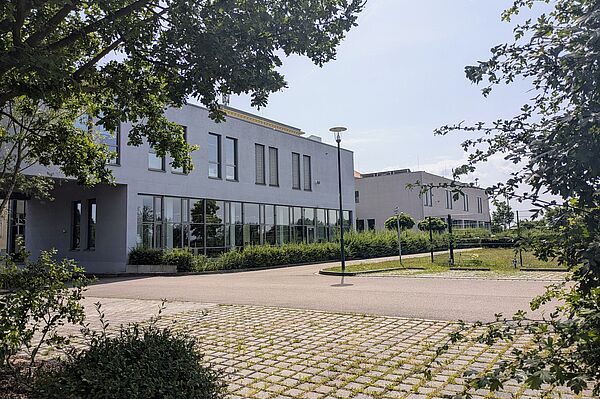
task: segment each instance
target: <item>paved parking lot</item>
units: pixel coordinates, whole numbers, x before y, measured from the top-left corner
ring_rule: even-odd
[[[511,351],[512,345],[500,344],[492,348],[477,344],[469,343],[453,347],[442,357],[442,364],[434,369],[432,381],[428,381],[417,371],[454,327],[452,322],[398,317],[340,313],[258,306],[200,304],[196,303],[170,302],[158,324],[191,334],[197,339],[206,361],[224,370],[229,383],[232,399],[245,398],[321,398],[325,399],[354,398],[388,398],[431,399],[461,391],[462,372],[469,368],[485,369]],[[120,299],[88,298],[85,303],[92,321],[94,316],[93,302],[101,301],[107,318],[114,327],[122,322],[143,320],[155,314],[161,301]],[[538,392],[527,390],[515,383],[508,385],[502,393],[492,397],[523,399],[540,397]],[[527,339],[521,338],[518,343],[522,348],[528,345]],[[486,398],[486,392],[479,392],[474,398]],[[569,399],[576,397],[566,393],[563,398]]]

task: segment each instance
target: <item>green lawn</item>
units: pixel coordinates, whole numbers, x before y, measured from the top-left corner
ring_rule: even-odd
[[[503,249],[490,248],[488,249],[479,249],[467,251],[455,252],[455,267],[476,268],[490,268],[492,272],[511,273],[518,272],[518,267],[515,269],[512,262],[515,257],[515,252],[511,249]],[[430,257],[426,256],[417,258],[408,258],[403,260],[402,267],[411,268],[417,267],[425,269],[425,272],[439,272],[448,270],[448,254],[442,254],[434,256],[434,263],[432,263]],[[349,272],[356,272],[385,269],[397,268],[401,267],[397,259],[393,261],[374,263],[367,263],[355,265],[348,265],[346,269]],[[528,268],[560,268],[556,262],[544,262],[539,260],[532,254],[527,252],[523,252],[523,267]],[[330,271],[341,271],[340,266],[324,269]]]

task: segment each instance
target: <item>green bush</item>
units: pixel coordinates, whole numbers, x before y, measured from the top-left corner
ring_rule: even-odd
[[[163,250],[159,249],[149,248],[137,247],[130,250],[129,255],[128,263],[132,265],[159,265],[163,264]]]
[[[389,218],[384,222],[385,229],[394,230],[398,229],[398,223],[401,230],[411,229],[415,224],[414,219],[409,215],[401,211],[400,213]]]
[[[41,399],[78,398],[121,398],[136,399],[159,398],[219,399],[226,397],[226,385],[220,373],[202,364],[202,355],[198,354],[194,338],[174,334],[169,330],[160,330],[152,326],[144,328],[135,325],[130,328],[123,329],[117,337],[111,338],[103,334],[94,338],[91,342],[89,348],[60,363],[56,369],[38,372],[31,397]]]
[[[162,258],[162,264],[169,265],[173,265],[177,266],[177,272],[188,272],[193,271],[195,261],[194,256],[191,251],[183,249],[175,249],[164,252]]]

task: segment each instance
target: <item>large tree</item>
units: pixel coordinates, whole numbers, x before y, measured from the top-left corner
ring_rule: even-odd
[[[94,126],[114,132],[122,121],[133,123],[128,138],[129,145],[140,145],[145,139],[161,156],[170,153],[173,165],[191,170],[190,146],[185,143],[182,128],[164,118],[164,108],[181,106],[193,97],[209,108],[212,119],[223,120],[218,101],[222,95],[248,93],[253,106],[266,106],[269,94],[287,87],[284,78],[278,71],[283,55],[297,54],[307,56],[319,66],[335,57],[337,46],[354,24],[365,0],[70,0],[12,0],[0,2],[0,132],[5,139],[15,134],[14,129],[23,120],[34,117],[50,118],[43,112],[50,112],[54,122],[43,135],[53,143],[53,153],[39,159],[40,163],[60,166],[65,174],[84,183],[106,181],[111,176],[95,166],[107,155],[99,151],[91,133],[87,142],[83,138],[81,129],[69,129],[81,114],[86,113]],[[80,162],[67,162],[65,155],[75,150],[73,141],[77,141]]]
[[[499,389],[505,381],[515,378],[523,380],[532,388],[566,385],[578,393],[589,383],[594,387],[594,395],[600,395],[600,208],[600,131],[600,3],[596,0],[517,0],[502,16],[507,21],[512,21],[523,8],[534,8],[539,17],[515,25],[513,42],[494,47],[490,59],[466,68],[467,77],[474,83],[486,83],[482,93],[488,97],[495,86],[524,79],[532,84],[532,97],[514,118],[498,120],[492,123],[462,124],[442,127],[437,133],[444,134],[458,129],[473,132],[476,136],[463,144],[470,153],[469,162],[458,172],[469,172],[495,154],[502,154],[517,167],[511,178],[496,187],[497,193],[521,200],[528,199],[543,212],[549,212],[550,234],[543,235],[531,244],[541,258],[553,257],[572,270],[570,284],[552,288],[543,296],[532,302],[532,310],[555,297],[565,304],[544,321],[524,320],[522,313],[511,323],[500,319],[479,339],[484,343],[498,338],[513,339],[515,330],[521,329],[533,335],[533,345],[529,348],[516,351],[513,357],[502,362],[489,373],[476,374],[470,381],[470,387]],[[543,193],[554,194],[559,200],[544,200]],[[551,3],[551,7],[535,8],[539,3]],[[518,188],[531,187],[524,195]],[[471,395],[468,389],[462,396]]]

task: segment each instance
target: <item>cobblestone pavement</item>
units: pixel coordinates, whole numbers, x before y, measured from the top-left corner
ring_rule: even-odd
[[[383,398],[432,399],[461,391],[461,375],[467,368],[484,369],[508,353],[513,347],[505,344],[491,348],[471,343],[453,347],[443,356],[441,365],[434,369],[432,381],[426,381],[416,370],[434,353],[435,345],[445,340],[454,327],[452,322],[357,314],[345,314],[317,311],[255,306],[231,305],[209,305],[187,302],[169,302],[158,324],[191,334],[196,337],[207,362],[224,370],[228,380],[232,399],[245,398],[332,398]],[[120,299],[87,298],[86,309],[93,320],[95,312],[93,302],[101,301],[107,320],[114,326],[123,323],[143,320],[156,314],[160,301]],[[525,389],[516,384],[507,385],[504,392],[489,396],[484,392],[477,392],[475,398],[482,399],[487,397],[528,399],[541,397],[538,392]],[[516,344],[524,348],[529,343],[522,337]],[[573,399],[574,395],[566,394],[562,398]]]
[[[387,272],[379,273],[374,273],[366,275],[361,275],[361,277],[383,277],[402,277],[425,278],[460,279],[513,280],[536,281],[546,281],[553,282],[564,281],[567,276],[566,272],[539,271],[517,272],[509,274],[490,271],[454,271],[426,272],[419,270],[399,270]]]

